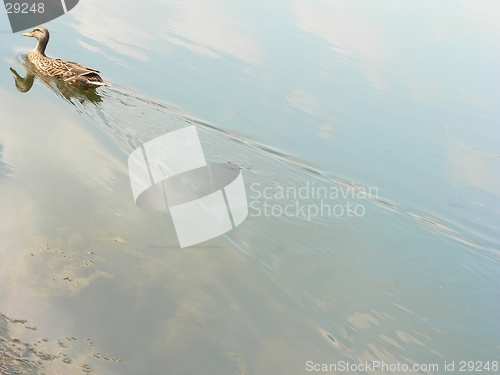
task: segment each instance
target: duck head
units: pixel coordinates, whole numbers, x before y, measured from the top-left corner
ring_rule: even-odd
[[[19,91],[24,93],[29,91],[32,87],[34,82],[34,77],[35,77],[33,73],[27,71],[25,76],[24,78],[20,76],[17,72],[17,71],[12,68],[10,68],[10,70],[14,76],[15,82],[16,87]]]
[[[36,48],[42,53],[44,53],[47,44],[49,40],[49,30],[42,26],[39,26],[35,28],[30,32],[21,34],[24,36],[37,38],[35,39],[39,40]]]

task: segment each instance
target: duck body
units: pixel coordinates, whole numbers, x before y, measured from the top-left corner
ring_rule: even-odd
[[[40,26],[28,33],[23,34],[23,36],[34,37],[38,40],[37,46],[28,54],[28,60],[37,71],[42,74],[51,77],[61,79],[68,83],[84,88],[92,88],[107,85],[100,76],[97,70],[86,67],[75,62],[59,59],[50,58],[44,53],[49,40],[49,31],[45,28]]]

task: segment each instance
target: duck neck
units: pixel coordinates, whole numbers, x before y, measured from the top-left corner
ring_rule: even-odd
[[[49,35],[45,35],[43,38],[39,39],[37,44],[35,48],[37,52],[44,56],[45,56],[45,50],[49,40]]]

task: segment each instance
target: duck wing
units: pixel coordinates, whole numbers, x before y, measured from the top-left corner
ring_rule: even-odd
[[[70,61],[59,59],[55,59],[56,64],[66,71],[65,78],[69,78],[71,76],[80,76],[90,74],[95,74],[99,73],[99,71],[82,65],[78,63]]]
[[[72,77],[78,76],[89,75],[98,75],[99,72],[97,70],[89,68],[75,62],[59,59],[55,59],[46,58],[36,61],[36,68],[45,74],[54,77],[64,79],[68,79]]]

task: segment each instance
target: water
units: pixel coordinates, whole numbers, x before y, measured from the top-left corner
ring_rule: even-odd
[[[239,3],[198,1],[184,3],[171,1],[118,4],[86,0],[67,15],[48,24],[52,36],[47,53],[96,67],[112,85],[89,97],[38,79],[26,94],[16,90],[10,66],[24,78],[23,56],[35,42],[17,35],[1,35],[0,218],[0,310],[7,318],[0,322],[0,338],[37,344],[56,359],[15,348],[17,357],[30,358],[32,371],[79,373],[91,371],[104,374],[314,374],[306,364],[383,362],[440,366],[399,372],[444,373],[446,364],[455,363],[455,372],[460,372],[460,361],[480,361],[486,373],[496,373],[491,364],[499,359],[499,222],[500,160],[498,120],[500,34],[498,29],[500,9],[494,1],[422,3],[381,1],[369,3],[304,1]],[[136,208],[130,188],[126,159],[132,150],[157,136],[195,123],[208,161],[230,162],[242,168],[251,214],[239,228],[203,244],[180,250],[170,215]],[[322,209],[343,209],[343,215],[313,214]]]

